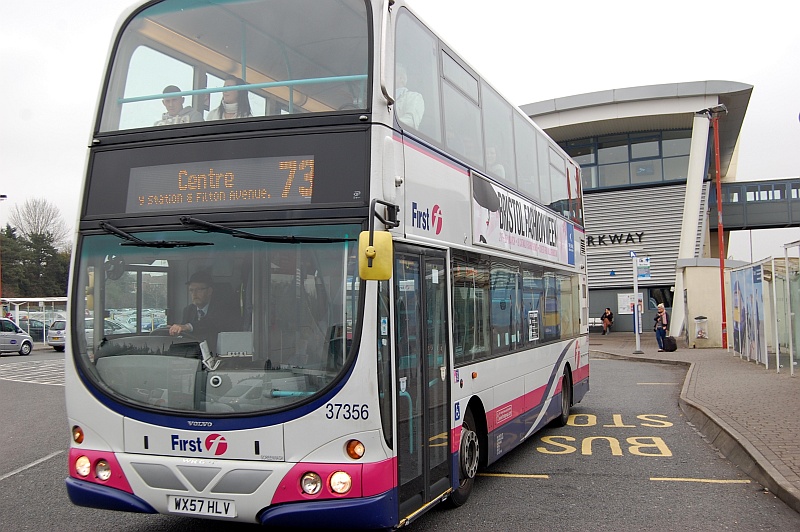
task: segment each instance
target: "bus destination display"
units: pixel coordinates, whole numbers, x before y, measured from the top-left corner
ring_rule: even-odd
[[[127,199],[126,213],[131,213],[218,208],[310,204],[312,199],[314,175],[314,156],[303,156],[257,158],[207,161],[131,168]]]

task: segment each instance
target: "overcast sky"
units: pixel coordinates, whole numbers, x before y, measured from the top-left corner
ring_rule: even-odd
[[[518,105],[588,92],[645,85],[708,80],[729,80],[754,85],[740,140],[738,180],[800,177],[800,3],[781,1],[740,2],[700,0],[663,2],[574,0],[569,2],[543,2],[527,0],[408,0],[430,27],[510,100]],[[0,134],[3,168],[0,192],[9,196],[0,206],[0,221],[4,226],[10,209],[30,198],[45,198],[59,207],[68,225],[75,225],[91,121],[114,23],[131,2],[127,0],[28,0],[24,2],[5,2],[0,12],[0,66],[7,80],[0,85],[0,99],[6,108]],[[753,235],[753,259],[784,254],[778,244],[800,239],[796,230]],[[749,260],[749,234],[734,236],[728,256]]]

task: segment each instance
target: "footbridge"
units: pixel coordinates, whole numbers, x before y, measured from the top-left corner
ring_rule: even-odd
[[[738,230],[782,228],[796,226],[800,227],[800,178],[762,181],[736,181],[721,184],[723,228],[726,232]],[[716,196],[716,187],[712,185],[709,198],[709,208],[712,218],[717,209]],[[716,231],[716,224],[712,223],[710,227],[712,231]]]

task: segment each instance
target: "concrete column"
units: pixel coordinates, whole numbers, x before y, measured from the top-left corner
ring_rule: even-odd
[[[695,258],[695,249],[697,241],[698,227],[702,196],[703,180],[706,174],[706,168],[710,122],[706,115],[694,115],[686,187],[683,212],[678,260]],[[675,290],[673,296],[673,305],[670,330],[675,336],[682,335],[682,331],[687,328],[686,310],[683,303],[684,279],[684,269],[676,269]]]

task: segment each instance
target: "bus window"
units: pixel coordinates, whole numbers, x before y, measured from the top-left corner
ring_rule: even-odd
[[[517,112],[514,112],[514,143],[516,159],[517,175],[517,182],[520,190],[525,194],[532,199],[539,199],[539,190],[536,145],[536,128]]]
[[[511,351],[517,348],[520,342],[519,338],[522,333],[521,314],[519,307],[519,273],[516,265],[493,262],[491,274],[491,303],[492,351],[493,355]]]
[[[484,165],[480,110],[477,105],[472,102],[459,91],[445,83],[443,87],[443,100],[446,135],[445,143],[447,148],[456,154],[462,156],[470,162],[480,167]]]
[[[503,180],[514,187],[517,183],[514,156],[513,127],[511,106],[507,103],[494,91],[484,83],[482,91],[483,96],[482,103],[486,164],[486,169],[490,176]]]
[[[526,329],[523,336],[523,340],[527,347],[532,347],[543,340],[542,329],[542,320],[544,316],[544,295],[543,272],[541,267],[529,267],[523,268],[522,277],[522,304],[523,318]]]
[[[133,54],[130,63],[130,72],[126,79],[125,98],[148,92],[160,93],[166,86],[177,86],[181,91],[193,88],[193,70],[191,66],[184,62],[146,46],[138,46]],[[135,105],[123,106],[120,121],[120,129],[127,129],[152,126],[164,118],[167,112],[161,98],[141,102]],[[184,97],[183,107],[195,108],[192,97]],[[146,74],[152,72],[150,76]]]
[[[290,114],[336,112],[342,109],[366,109],[368,104],[369,26],[365,3],[356,1],[338,2],[317,2],[312,10],[297,2],[256,2],[240,0],[193,4],[190,10],[184,0],[166,0],[147,7],[128,20],[112,53],[113,64],[104,99],[99,131],[103,132],[153,126],[161,118],[164,87],[177,86],[185,105],[199,112],[207,112],[219,105],[220,87],[215,81],[230,75],[240,78],[247,87],[253,118]]]
[[[316,394],[347,370],[352,342],[352,324],[357,323],[359,299],[354,239],[347,236],[359,233],[358,225],[343,226],[295,227],[286,230],[251,228],[252,235],[271,235],[263,242],[243,247],[227,234],[177,231],[175,240],[196,245],[156,248],[137,246],[119,247],[119,236],[93,235],[84,239],[78,266],[82,272],[79,291],[87,297],[76,308],[87,323],[84,338],[76,338],[82,366],[96,385],[119,400],[164,410],[200,413],[273,411]],[[269,241],[289,234],[300,238],[294,243]],[[153,233],[136,232],[143,242],[152,241]],[[118,255],[108,256],[107,249],[119,249]],[[174,332],[171,326],[192,324]],[[333,237],[330,244],[319,236]],[[237,385],[242,393],[231,392]]]
[[[396,36],[395,93],[396,102],[395,107],[396,115],[401,125],[410,127],[437,141],[441,141],[441,131],[439,101],[439,90],[437,60],[438,40],[412,16],[406,10],[402,10],[398,18]],[[407,94],[413,94],[417,102],[406,103]]]
[[[561,338],[560,303],[560,297],[556,274],[552,272],[545,272],[544,277],[544,341],[551,341]]]
[[[577,294],[577,285],[573,291],[573,279],[570,277],[558,275],[559,298],[560,304],[559,309],[561,328],[561,337],[566,338],[571,337],[577,334],[578,326],[578,319],[577,314],[579,306],[576,304],[575,297]]]
[[[570,210],[569,216],[571,220],[582,226],[583,224],[583,198],[582,187],[581,168],[573,162],[568,162],[568,175],[567,177],[569,186]]]
[[[489,322],[487,301],[490,301],[488,280],[489,276],[488,264],[482,262],[453,258],[453,328],[455,361],[457,365],[488,357],[490,353],[488,328]]]
[[[478,93],[478,83],[476,79],[449,54],[443,51],[442,56],[443,72],[444,78],[466,95],[474,102],[477,103],[479,98]]]
[[[552,197],[550,206],[554,211],[569,218],[569,196],[568,185],[565,162],[564,158],[551,146],[548,151],[549,155],[549,173]]]
[[[548,140],[543,134],[537,131],[536,134],[536,145],[538,165],[538,174],[539,194],[537,198],[542,205],[550,205],[553,200],[550,177],[549,152],[550,149]]]

